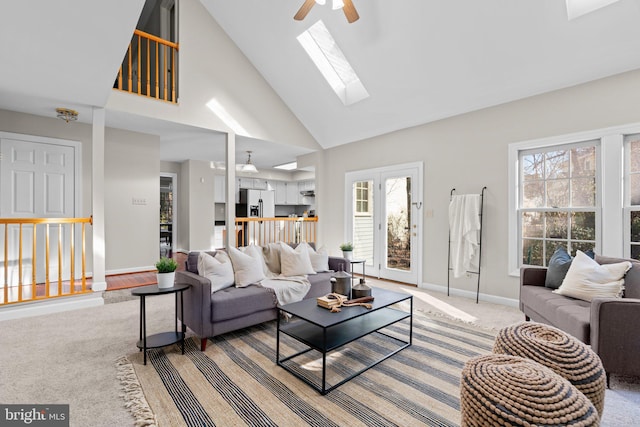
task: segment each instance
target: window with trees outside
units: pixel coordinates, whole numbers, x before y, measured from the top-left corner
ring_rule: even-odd
[[[521,265],[547,266],[551,256],[558,247],[564,246],[570,254],[575,255],[576,250],[586,251],[595,247],[599,219],[598,170],[599,140],[580,143],[520,151],[519,156],[519,175],[518,228],[520,232],[520,243]],[[638,220],[640,225],[640,186],[638,186]],[[640,154],[637,163],[638,177],[640,181]],[[637,244],[640,245],[640,228],[637,236]]]
[[[629,233],[628,246],[629,244],[629,256],[634,259],[640,259],[640,134],[625,136],[625,142],[628,177],[627,181],[628,185],[626,200],[626,208],[628,221]]]

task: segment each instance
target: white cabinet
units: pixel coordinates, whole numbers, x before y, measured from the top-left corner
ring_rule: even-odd
[[[268,188],[268,184],[266,180],[262,179],[253,179],[253,187],[250,187],[250,188],[262,190],[267,190]]]
[[[215,175],[214,180],[214,203],[226,203],[226,177],[223,175]]]
[[[303,196],[300,192],[307,191],[313,191],[315,188],[315,180],[310,180],[308,181],[300,181],[296,184],[298,184],[298,204],[309,205],[314,204],[314,198],[309,196]]]
[[[287,204],[287,183],[283,181],[274,181],[275,199],[275,205],[283,205]]]
[[[287,182],[286,185],[286,204],[293,205],[298,204],[298,198],[299,194],[298,185],[296,182]]]
[[[254,188],[254,179],[252,178],[239,177],[238,179],[239,183],[239,188],[242,189],[250,189]]]

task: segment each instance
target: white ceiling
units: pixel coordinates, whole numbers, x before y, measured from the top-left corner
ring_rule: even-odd
[[[640,68],[640,9],[638,0],[622,0],[597,11],[568,22],[564,0],[353,0],[361,19],[349,25],[341,12],[317,4],[302,23],[292,18],[304,0],[200,0],[318,142],[325,148],[367,138],[486,107]],[[118,67],[144,4],[144,0],[85,1],[81,0],[12,1],[4,6],[0,17],[0,108],[52,117],[55,107],[63,106],[80,110],[80,121],[91,123],[91,107],[105,105]],[[295,38],[321,17],[372,96],[346,108],[320,75]],[[107,126],[161,135],[161,159],[181,161],[187,158],[221,160],[224,136],[211,131],[108,111]],[[269,147],[252,158],[258,167],[266,168],[308,152],[304,149],[269,142]],[[238,137],[236,155],[239,161],[245,158],[244,151],[264,142]]]
[[[291,19],[304,0],[201,0],[208,10],[316,139],[325,148],[359,140],[541,93],[640,68],[640,9],[637,0],[623,0],[568,22],[564,0],[353,0],[361,19],[349,25],[341,11],[332,11],[328,1],[326,6],[315,5],[303,22]],[[371,96],[361,102],[345,107],[323,79],[295,38],[319,19],[322,19],[351,63]]]

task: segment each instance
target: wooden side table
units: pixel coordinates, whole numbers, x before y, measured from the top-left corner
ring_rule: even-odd
[[[187,326],[182,323],[181,331],[178,330],[178,294],[180,297],[180,303],[181,313],[183,310],[183,292],[192,285],[186,284],[176,284],[172,287],[159,289],[157,285],[146,286],[137,288],[131,291],[132,295],[140,297],[140,309],[139,332],[140,339],[137,343],[137,347],[144,352],[144,366],[147,362],[147,350],[153,348],[157,348],[181,342],[182,354],[184,354],[184,340]],[[175,332],[163,332],[148,336],[146,330],[146,296],[152,296],[161,295],[175,293]]]

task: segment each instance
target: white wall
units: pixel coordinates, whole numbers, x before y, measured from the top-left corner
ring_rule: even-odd
[[[181,190],[186,187],[189,194],[187,200],[179,197],[180,210],[179,215],[180,227],[179,232],[185,236],[179,237],[180,249],[195,250],[214,249],[215,206],[214,201],[214,170],[210,168],[209,162],[194,160],[188,160],[182,163],[181,179],[185,182],[179,184]],[[180,221],[181,217],[186,217],[187,221]]]
[[[249,133],[249,137],[319,150],[319,145],[211,16],[198,0],[181,0],[179,6],[179,104],[175,105],[113,90],[106,106],[107,110],[115,110],[226,132],[230,130],[205,106],[214,96]],[[223,135],[220,142],[224,143]]]
[[[152,267],[159,256],[159,181],[160,171],[159,148],[159,137],[155,136],[107,128],[105,132],[105,198],[106,272],[110,272],[145,267]],[[142,200],[144,204],[134,204],[134,198],[138,202]]]
[[[331,253],[337,254],[340,242],[344,241],[344,177],[346,172],[422,160],[425,165],[424,187],[422,212],[424,223],[423,283],[447,285],[448,209],[450,190],[455,187],[458,194],[477,193],[486,185],[482,259],[481,292],[511,299],[518,299],[518,278],[508,276],[507,257],[507,148],[509,143],[635,122],[640,121],[640,71],[634,71],[566,89],[478,111],[327,150],[323,153],[305,156],[304,163],[316,163],[318,213],[320,220],[320,239]],[[475,277],[452,282],[452,287],[475,292]],[[433,210],[432,217],[424,214]]]

